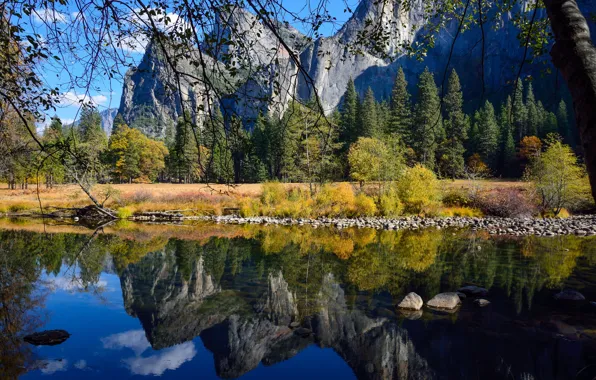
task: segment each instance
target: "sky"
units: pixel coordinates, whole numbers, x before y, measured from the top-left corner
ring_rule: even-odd
[[[82,74],[85,65],[75,59],[67,63],[68,70],[50,65],[43,66],[40,73],[47,85],[51,87],[59,87],[61,94],[61,100],[55,111],[51,110],[46,114],[46,121],[38,123],[38,130],[43,130],[52,116],[59,116],[64,124],[72,123],[80,115],[80,100],[91,101],[101,111],[111,108],[119,108],[122,92],[122,78],[127,70],[124,66],[114,67],[119,73],[117,78],[109,79],[105,73],[99,72],[93,74],[94,81],[87,96],[84,95],[86,86],[79,84],[73,86],[72,73]],[[45,9],[39,9],[29,18],[30,25],[26,26],[27,31],[32,31],[40,35],[41,41],[48,38],[46,22],[55,21],[59,27],[65,27],[78,15],[74,7],[61,8],[58,12]],[[330,14],[338,19],[335,25],[328,24],[321,27],[320,32],[326,36],[332,35],[351,15],[345,11],[347,5],[353,10],[357,7],[358,0],[328,0],[327,8]],[[283,0],[283,6],[293,12],[304,14],[308,13],[311,6],[315,5],[318,0],[314,0],[312,5],[309,1]],[[144,50],[142,43],[122,49],[129,62],[137,65],[143,57]],[[299,30],[304,33],[308,32],[303,25],[291,23]]]

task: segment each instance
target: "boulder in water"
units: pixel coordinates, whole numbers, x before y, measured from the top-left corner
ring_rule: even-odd
[[[24,337],[25,342],[38,346],[41,345],[46,345],[51,346],[60,344],[67,340],[70,336],[70,334],[64,330],[47,330],[28,335]]]
[[[485,288],[480,287],[472,285],[469,285],[458,289],[458,291],[467,295],[483,297],[488,295],[488,290]]]
[[[454,292],[448,292],[446,293],[441,293],[437,295],[427,302],[427,305],[432,308],[451,310],[457,308],[461,302],[459,296]]]
[[[564,290],[554,295],[555,300],[560,301],[584,301],[585,297],[579,292],[574,290]]]
[[[415,292],[411,292],[405,296],[401,302],[397,305],[399,309],[415,310],[419,310],[421,309],[423,305],[423,301],[421,297],[417,294]]]

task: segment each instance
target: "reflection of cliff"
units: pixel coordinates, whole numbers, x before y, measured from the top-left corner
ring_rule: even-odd
[[[580,340],[559,339],[549,332],[541,331],[541,322],[532,325],[498,311],[464,306],[455,319],[425,315],[432,320],[403,321],[400,325],[395,319],[375,317],[356,307],[347,305],[346,297],[337,277],[332,274],[322,275],[322,284],[311,302],[317,305],[308,315],[301,315],[290,278],[289,270],[265,269],[263,277],[247,266],[234,275],[226,270],[217,284],[205,266],[203,256],[199,253],[194,260],[185,261],[163,251],[148,255],[122,273],[121,280],[126,310],[138,317],[153,348],[161,349],[200,337],[205,347],[213,353],[216,372],[221,377],[238,377],[256,368],[259,364],[270,365],[289,359],[311,344],[332,348],[352,369],[359,378],[372,379],[478,378],[513,375],[519,377],[563,378],[580,370],[587,362]],[[313,331],[298,331],[288,327],[294,320]],[[495,290],[492,294],[495,303],[509,298]]]
[[[192,339],[202,331],[205,321],[197,319],[195,314],[206,298],[219,292],[220,288],[214,282],[211,275],[206,273],[202,257],[198,257],[188,279],[183,276],[172,257],[167,255],[163,252],[157,252],[146,256],[140,263],[128,266],[121,276],[121,284],[125,306],[128,313],[139,318],[147,334],[148,339],[155,348],[166,347]]]
[[[414,346],[408,336],[408,332],[385,318],[369,318],[361,311],[348,309],[345,300],[344,292],[331,274],[325,277],[320,297],[321,312],[313,318],[313,330],[319,344],[332,347],[352,368],[359,378],[382,379],[392,378],[401,379],[432,378],[432,371],[426,361],[418,355]]]

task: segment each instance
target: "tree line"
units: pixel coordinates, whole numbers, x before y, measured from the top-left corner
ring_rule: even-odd
[[[120,115],[116,117],[110,137],[101,129],[101,118],[97,110],[84,106],[78,124],[64,126],[56,116],[39,137],[49,149],[40,155],[31,137],[19,128],[17,115],[3,114],[3,143],[1,147],[6,153],[0,161],[0,175],[10,188],[25,187],[41,178],[49,188],[57,183],[81,181],[76,170],[78,160],[86,166],[79,171],[88,175],[87,181],[122,183],[127,182],[157,182],[192,183],[197,182],[248,183],[272,180],[315,183],[345,180],[381,182],[395,180],[405,166],[420,164],[443,178],[460,178],[473,174],[521,178],[533,144],[556,132],[568,145],[575,146],[571,118],[564,100],[560,101],[556,110],[549,110],[535,96],[531,82],[518,81],[512,94],[497,107],[487,100],[473,113],[464,112],[464,95],[455,69],[448,78],[445,94],[441,96],[433,75],[427,68],[419,75],[414,97],[401,67],[396,77],[390,98],[379,101],[370,87],[361,98],[350,79],[340,106],[330,116],[321,115],[315,98],[303,103],[292,101],[281,117],[263,114],[250,121],[224,114],[216,106],[198,129],[188,113],[179,119],[174,129],[161,140],[151,139],[142,133],[143,123],[136,122],[130,128]],[[66,155],[61,149],[75,146],[76,154]]]

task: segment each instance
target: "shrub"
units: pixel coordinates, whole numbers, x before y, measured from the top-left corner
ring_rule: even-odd
[[[355,207],[355,196],[351,185],[346,183],[341,183],[334,185],[324,185],[316,196],[315,201],[316,212],[320,216],[336,217],[343,216],[348,216]]]
[[[24,203],[13,203],[8,207],[8,211],[14,213],[24,211],[28,209],[29,207],[30,206]]]
[[[270,207],[280,203],[286,199],[286,192],[282,184],[278,182],[267,182],[262,184],[262,192],[260,198],[261,202],[265,205]]]
[[[363,193],[359,193],[354,200],[354,216],[358,217],[363,216],[374,216],[377,212],[377,207],[374,200]]]
[[[116,213],[116,216],[121,219],[126,219],[132,216],[133,214],[133,209],[130,207],[121,207],[120,209],[119,207]]]
[[[391,188],[382,194],[379,200],[380,210],[383,216],[388,217],[397,217],[403,213],[403,205],[399,198],[398,194],[397,189]]]
[[[259,214],[259,210],[260,206],[258,201],[250,198],[241,198],[239,204],[239,212],[242,217],[247,217],[258,216]]]
[[[476,203],[483,213],[487,215],[502,217],[527,217],[535,215],[537,212],[537,208],[534,202],[525,194],[521,190],[512,188],[507,188],[481,193],[477,198]]]
[[[143,203],[154,200],[153,199],[153,194],[149,191],[145,189],[140,189],[142,190],[138,190],[129,196],[129,198],[130,202],[138,204]]]
[[[399,197],[404,203],[407,211],[419,215],[427,212],[438,205],[439,199],[439,183],[434,173],[430,170],[418,164],[415,166],[406,170],[404,176],[398,183]]]
[[[436,216],[447,217],[480,217],[483,215],[481,210],[469,207],[453,206],[455,207],[444,207],[439,209]]]
[[[453,190],[444,194],[442,201],[445,206],[450,207],[466,207],[470,206],[473,202],[469,195],[465,192],[461,190]]]

